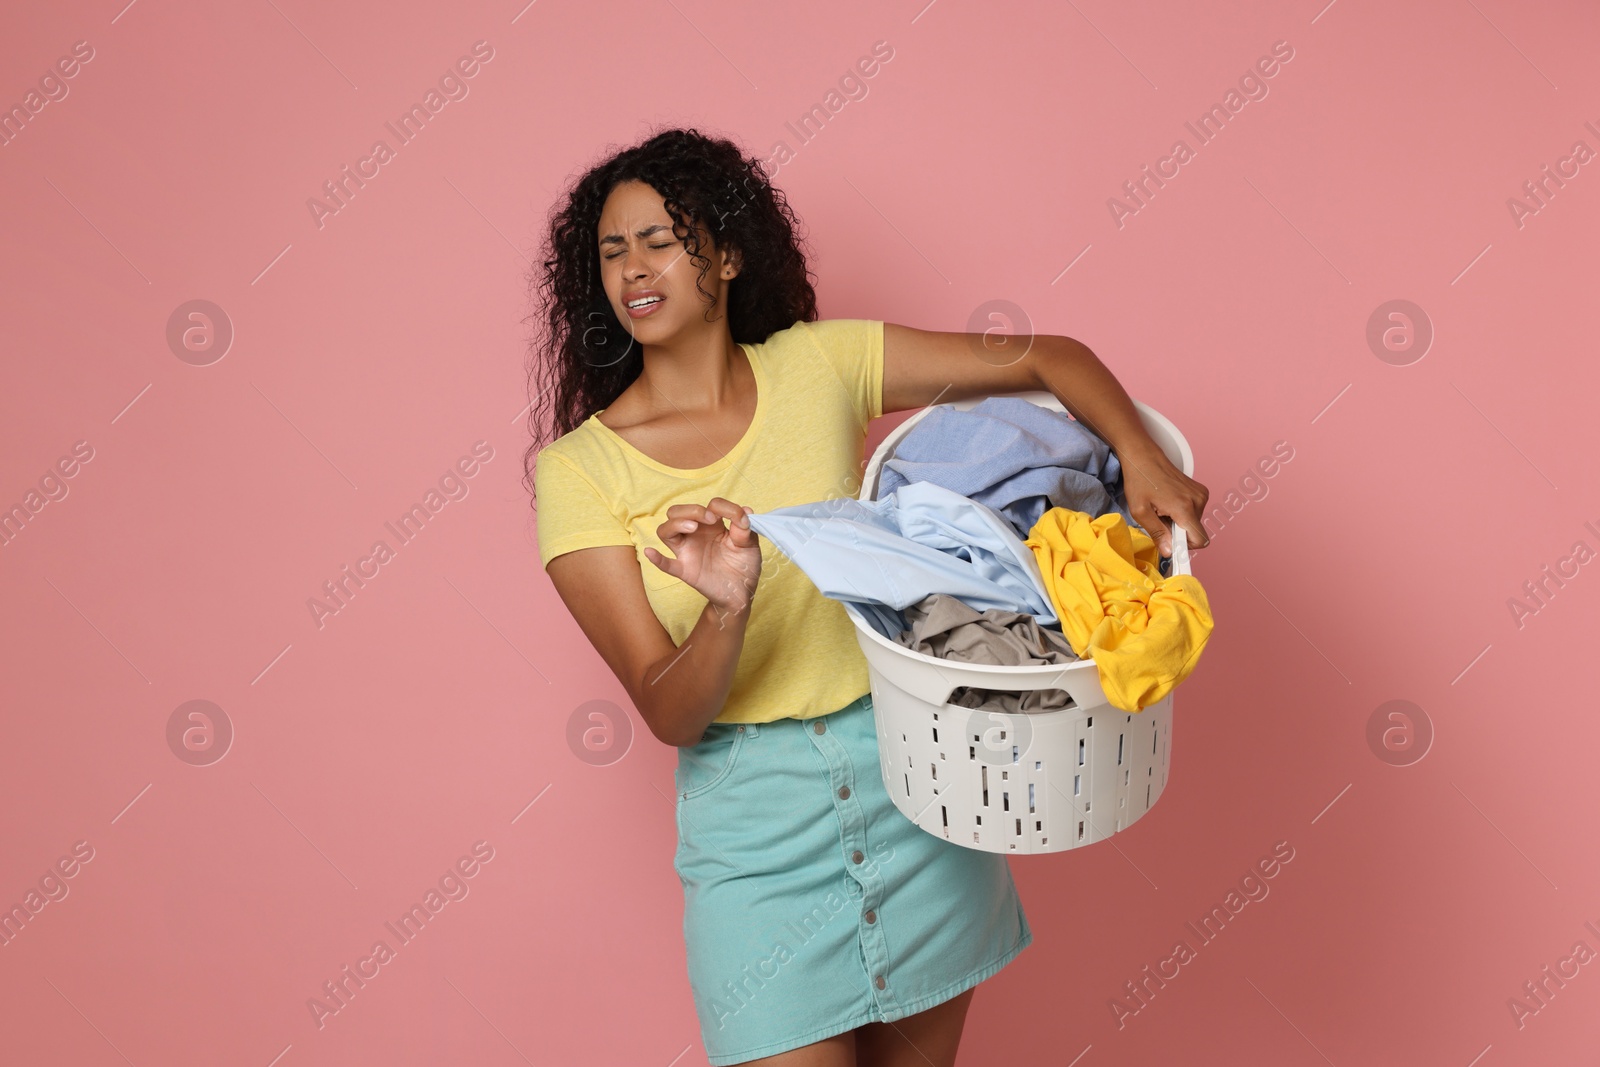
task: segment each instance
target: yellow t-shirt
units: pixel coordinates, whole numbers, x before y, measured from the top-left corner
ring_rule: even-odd
[[[649,603],[675,644],[680,646],[697,622],[707,598],[655,566],[641,550],[648,544],[670,559],[673,555],[655,534],[669,506],[682,503],[704,504],[717,495],[759,511],[858,494],[865,465],[862,453],[868,422],[882,414],[883,322],[837,319],[795,323],[757,344],[743,344],[758,386],[756,412],[746,436],[718,461],[692,471],[666,466],[644,455],[593,416],[540,451],[535,472],[537,533],[542,567],[557,555],[584,547],[634,545]],[[843,604],[828,598],[765,538],[760,538],[762,571],[728,698],[714,722],[762,722],[790,717],[803,719],[837,711],[871,690],[866,662]]]

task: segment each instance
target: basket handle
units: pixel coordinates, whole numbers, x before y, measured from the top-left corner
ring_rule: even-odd
[[[1191,575],[1190,555],[1187,542],[1187,531],[1181,526],[1175,523],[1170,527],[1172,575]]]

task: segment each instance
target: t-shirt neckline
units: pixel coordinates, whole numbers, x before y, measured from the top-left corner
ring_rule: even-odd
[[[598,415],[606,409],[595,412],[589,419],[602,434],[611,440],[632,458],[656,471],[677,477],[693,477],[720,472],[747,451],[761,426],[768,402],[769,384],[754,346],[740,342],[739,346],[745,353],[755,380],[757,400],[752,420],[743,437],[723,456],[709,464],[698,468],[678,468],[659,462],[641,451],[599,420]]]

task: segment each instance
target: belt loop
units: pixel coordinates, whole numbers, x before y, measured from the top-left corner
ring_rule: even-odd
[[[747,738],[752,738],[759,735],[760,728],[760,724],[756,723],[745,723],[744,726]]]

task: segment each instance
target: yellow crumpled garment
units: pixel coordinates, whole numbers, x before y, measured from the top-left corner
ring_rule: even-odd
[[[1213,629],[1213,620],[1205,592],[1198,579],[1189,575],[1161,576],[1157,546],[1146,533],[1125,523],[1121,514],[1111,513],[1092,518],[1086,513],[1056,507],[1045,510],[1025,541],[1039,563],[1045,585],[1070,645],[1080,657],[1088,650],[1094,661],[1109,704],[1127,712],[1138,712],[1162,699],[1191,673]]]

